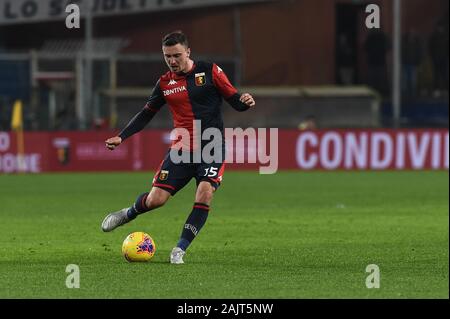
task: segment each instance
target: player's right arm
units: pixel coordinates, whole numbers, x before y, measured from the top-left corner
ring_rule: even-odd
[[[133,117],[123,130],[116,136],[110,138],[105,141],[107,149],[114,150],[118,146],[126,139],[130,137],[136,133],[140,131],[152,120],[155,115],[161,108],[165,103],[162,92],[160,88],[160,81],[158,81],[155,86],[151,95],[143,109]]]

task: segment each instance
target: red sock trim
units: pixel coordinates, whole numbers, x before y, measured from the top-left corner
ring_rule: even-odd
[[[146,196],[143,196],[143,197],[141,201],[141,206],[146,210],[148,210],[148,208],[146,204],[146,200],[149,194],[148,192]]]
[[[201,203],[195,203],[193,207],[195,209],[201,209],[207,211],[209,211],[210,207],[209,209],[209,205]]]

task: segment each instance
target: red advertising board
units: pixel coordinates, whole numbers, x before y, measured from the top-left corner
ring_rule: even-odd
[[[48,162],[50,157],[50,152],[48,148],[48,143],[49,133],[35,132],[37,133],[25,133],[25,152],[24,157],[25,171],[35,173],[49,171],[50,167]],[[15,133],[4,132],[0,132],[0,173],[12,173],[18,171],[17,141]]]
[[[419,130],[343,130],[307,131],[300,133],[286,133],[286,143],[280,142],[280,154],[291,152],[295,152],[294,156],[279,156],[287,161],[280,160],[280,167],[287,168],[298,168],[302,170],[312,170],[316,169],[327,170],[448,170],[449,164],[449,130],[421,129]]]
[[[235,130],[227,129],[225,133],[227,142],[227,169],[258,169],[267,173],[272,173],[280,169],[319,170],[449,170],[449,130],[431,129],[397,130],[325,130],[309,131],[265,129]],[[170,130],[146,130],[128,139],[114,151],[106,150],[104,141],[115,132],[25,132],[25,145],[24,168],[26,172],[91,171],[128,171],[155,170],[167,152],[170,144]],[[13,173],[18,171],[17,149],[16,133],[0,132],[0,173]]]

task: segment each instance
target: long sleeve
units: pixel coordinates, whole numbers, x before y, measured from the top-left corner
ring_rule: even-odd
[[[230,97],[225,100],[237,111],[242,112],[248,110],[250,107],[246,104],[240,101],[240,96],[237,92]]]
[[[142,130],[152,119],[156,113],[157,112],[152,112],[149,108],[147,104],[142,110],[133,117],[123,130],[119,133],[119,137],[121,137],[122,141],[128,138],[134,134]]]
[[[138,113],[133,117],[123,130],[119,133],[119,137],[121,137],[122,141],[128,138],[134,134],[140,131],[152,120],[155,115],[161,108],[165,103],[164,97],[162,92],[160,88],[160,81],[158,80],[144,108]]]
[[[212,71],[214,84],[226,101],[236,110],[240,112],[248,110],[249,106],[239,100],[240,96],[237,90],[230,82],[228,78],[224,72],[220,67],[213,63],[213,69]]]

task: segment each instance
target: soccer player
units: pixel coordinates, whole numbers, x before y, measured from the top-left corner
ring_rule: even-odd
[[[162,206],[192,179],[196,179],[197,186],[193,208],[185,223],[178,242],[171,252],[170,259],[171,264],[182,264],[186,250],[206,222],[214,193],[221,184],[224,171],[225,148],[221,107],[223,98],[237,111],[245,111],[256,104],[253,98],[249,93],[239,94],[236,88],[231,84],[223,70],[217,64],[191,60],[187,37],[180,31],[175,31],[163,37],[162,44],[163,55],[169,71],[159,78],[145,106],[127,125],[118,135],[105,140],[107,149],[113,150],[129,137],[143,129],[152,119],[165,103],[169,105],[175,129],[190,133],[188,142],[179,136],[172,143],[171,147],[163,160],[154,177],[151,191],[139,195],[132,206],[107,215],[102,223],[102,230],[108,232],[134,219],[139,215]],[[197,160],[192,156],[210,142],[202,140],[199,145],[197,137],[207,128],[216,128],[223,134],[220,142],[215,142],[214,150],[223,150],[214,154],[213,161]],[[180,155],[188,154],[189,161],[174,160],[173,151]]]

